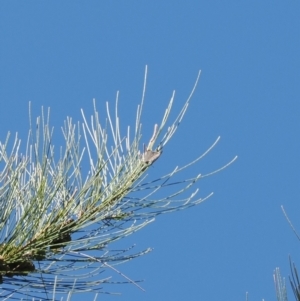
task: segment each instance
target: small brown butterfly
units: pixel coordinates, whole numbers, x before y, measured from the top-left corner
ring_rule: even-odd
[[[157,151],[146,150],[144,154],[143,155],[143,160],[146,164],[147,163],[151,164],[158,159],[161,154],[161,152],[160,151],[156,152]]]

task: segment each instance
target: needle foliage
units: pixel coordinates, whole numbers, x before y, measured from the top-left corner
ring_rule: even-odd
[[[203,177],[200,173],[192,178],[179,181],[173,180],[177,175],[197,162],[215,146],[219,139],[203,154],[195,160],[182,167],[176,167],[169,173],[151,181],[147,181],[146,173],[152,164],[159,161],[164,148],[176,131],[184,116],[199,79],[200,72],[190,95],[175,120],[168,127],[167,124],[175,95],[174,91],[160,124],[155,124],[152,138],[146,147],[141,146],[142,129],[141,120],[145,93],[147,70],[146,68],[142,100],[137,110],[135,125],[132,130],[128,126],[127,135],[121,136],[120,122],[118,114],[118,93],[113,118],[107,103],[107,118],[102,125],[95,104],[93,115],[88,119],[82,110],[82,123],[75,123],[68,117],[62,128],[65,145],[59,149],[54,148],[54,131],[50,124],[50,110],[44,112],[33,122],[30,114],[30,129],[25,149],[16,135],[13,141],[8,133],[6,141],[0,145],[0,297],[4,300],[22,299],[54,300],[61,292],[70,298],[71,294],[81,292],[107,292],[106,285],[115,281],[110,272],[117,272],[127,282],[139,286],[138,281],[133,281],[119,271],[115,266],[151,252],[151,248],[137,252],[133,247],[115,251],[112,247],[112,243],[134,233],[149,224],[158,215],[195,206],[212,195],[197,197],[198,188],[194,188],[187,196],[185,192],[193,187]],[[167,187],[172,187],[174,191],[162,197],[156,198],[156,193]],[[212,174],[221,170],[233,162],[233,160]]]

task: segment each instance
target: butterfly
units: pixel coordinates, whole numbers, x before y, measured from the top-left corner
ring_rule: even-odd
[[[143,155],[143,160],[146,164],[147,163],[151,164],[158,159],[161,154],[161,153],[159,150],[158,152],[150,150],[146,150],[144,154]]]

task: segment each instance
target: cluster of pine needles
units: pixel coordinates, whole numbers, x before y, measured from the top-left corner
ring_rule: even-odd
[[[187,196],[178,199],[189,189],[204,176],[200,174],[192,178],[179,181],[172,180],[176,175],[197,162],[215,146],[219,138],[213,144],[204,154],[182,167],[177,167],[169,173],[154,180],[146,182],[146,171],[161,155],[164,147],[176,131],[184,116],[198,81],[200,73],[190,95],[178,115],[170,126],[166,126],[175,95],[174,91],[164,114],[160,125],[154,125],[153,135],[146,147],[141,148],[141,118],[145,93],[147,69],[146,69],[142,100],[138,107],[133,137],[130,139],[131,128],[127,129],[127,135],[121,138],[120,123],[118,113],[118,93],[116,98],[115,115],[113,119],[107,103],[107,116],[102,127],[99,115],[94,102],[94,112],[89,121],[82,110],[82,122],[74,124],[71,118],[67,118],[62,129],[65,146],[58,149],[54,149],[53,138],[54,129],[50,127],[50,110],[43,112],[34,123],[30,112],[30,129],[24,152],[17,134],[12,141],[9,133],[4,143],[0,144],[0,300],[21,300],[54,300],[60,294],[67,294],[67,300],[73,293],[92,292],[96,293],[107,292],[105,285],[118,282],[111,277],[102,275],[105,270],[121,275],[125,283],[131,283],[139,287],[139,281],[134,281],[122,273],[116,266],[150,252],[151,248],[137,252],[133,247],[117,250],[111,249],[111,244],[141,229],[154,220],[157,215],[187,208],[198,204],[212,195],[201,198],[196,197],[197,187]],[[164,197],[155,198],[155,194],[167,187],[173,188],[173,193],[168,192]],[[233,160],[212,174],[228,166]]]

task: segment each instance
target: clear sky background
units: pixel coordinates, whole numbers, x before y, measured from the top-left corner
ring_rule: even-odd
[[[198,182],[201,197],[214,190],[214,196],[197,207],[181,212],[162,216],[154,223],[123,242],[125,247],[135,242],[139,249],[154,247],[151,254],[121,266],[121,271],[133,279],[145,279],[143,292],[132,285],[108,287],[107,290],[123,292],[121,297],[101,295],[98,300],[243,300],[249,291],[249,301],[264,299],[268,301],[275,300],[272,272],[278,266],[285,277],[289,275],[288,253],[300,268],[300,244],[289,227],[279,207],[284,206],[295,226],[300,231],[299,211],[300,193],[300,4],[300,0],[282,1],[214,1],[92,1],[0,1],[0,100],[1,104],[0,141],[4,141],[8,131],[18,132],[25,143],[28,130],[28,102],[32,102],[34,116],[39,113],[41,106],[50,107],[58,146],[62,141],[60,127],[67,115],[79,121],[81,107],[90,115],[92,111],[92,99],[96,98],[99,110],[103,110],[105,102],[114,103],[116,91],[120,90],[120,113],[124,131],[128,123],[134,124],[135,111],[141,97],[145,64],[149,67],[148,82],[143,123],[145,136],[141,139],[146,143],[151,135],[153,124],[160,121],[173,89],[177,90],[173,118],[189,94],[196,78],[198,70],[202,70],[201,80],[182,125],[152,169],[155,174],[162,174],[195,158],[208,148],[220,134],[221,140],[215,149],[200,162],[185,172],[187,178],[214,170],[238,155],[238,160],[225,171]],[[83,300],[78,296],[71,300]],[[289,300],[294,299],[290,291]]]

